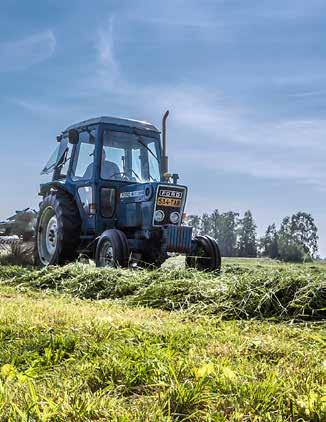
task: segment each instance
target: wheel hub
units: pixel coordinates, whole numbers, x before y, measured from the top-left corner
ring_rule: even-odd
[[[57,220],[56,216],[54,216],[49,220],[48,225],[46,231],[46,246],[48,251],[51,255],[55,252],[57,244]]]
[[[100,254],[100,266],[103,267],[114,267],[113,247],[111,242],[108,239],[103,246]]]
[[[58,221],[53,208],[49,206],[42,214],[39,227],[38,242],[38,246],[39,256],[43,264],[46,265],[50,265],[55,254],[57,249],[58,235]]]

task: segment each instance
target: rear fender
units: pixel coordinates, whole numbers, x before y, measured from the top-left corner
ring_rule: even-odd
[[[44,184],[40,185],[40,190],[39,195],[43,197],[54,191],[62,191],[68,194],[74,198],[75,198],[75,193],[73,187],[69,185],[61,183],[62,182],[52,182]]]
[[[84,212],[78,193],[77,189],[72,185],[65,184],[58,182],[52,182],[45,184],[41,185],[41,187],[39,195],[44,198],[51,193],[60,192],[70,196],[75,203],[79,213],[82,223],[82,234],[86,234],[90,231],[92,231],[90,226],[87,220],[84,216]]]

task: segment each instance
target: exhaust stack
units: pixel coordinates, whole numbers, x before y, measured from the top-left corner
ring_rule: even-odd
[[[168,179],[170,177],[165,177],[165,173],[166,175],[168,172],[168,159],[167,152],[166,133],[166,122],[169,115],[169,110],[167,110],[164,115],[162,121],[162,130],[163,150],[163,160],[162,164],[163,168],[163,173],[164,177]]]

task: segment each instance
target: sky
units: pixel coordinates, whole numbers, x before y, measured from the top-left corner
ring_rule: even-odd
[[[169,108],[168,137],[170,170],[180,174],[180,182],[189,186],[187,213],[234,210],[242,214],[248,209],[252,210],[260,236],[273,221],[279,225],[284,217],[300,210],[312,213],[319,229],[320,256],[326,256],[326,221],[324,196],[326,192],[326,42],[326,2],[322,0],[155,0],[97,0],[89,1],[31,0],[27,2],[16,0],[0,0],[0,198],[0,219],[7,217],[17,209],[39,206],[38,189],[42,179],[39,173],[56,145],[56,135],[72,123],[102,115],[119,116],[148,121],[160,127],[163,113]]]

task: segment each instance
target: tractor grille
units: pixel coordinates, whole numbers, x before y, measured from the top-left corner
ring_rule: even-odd
[[[184,226],[168,225],[163,228],[163,236],[167,252],[173,252],[186,253],[191,250],[192,234],[192,227]]]
[[[187,194],[187,190],[185,186],[167,185],[159,185],[157,189],[155,205],[153,220],[153,226],[163,226],[172,224],[175,225],[180,225],[182,218],[182,214],[184,210],[186,199]],[[177,214],[179,217],[178,221],[174,222],[171,218],[171,214]],[[160,212],[162,216],[162,220],[156,220],[155,218],[156,212]]]

